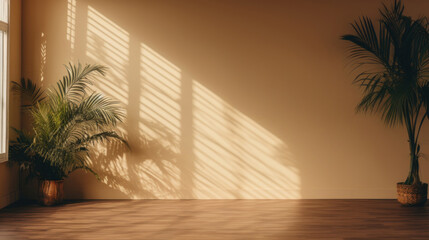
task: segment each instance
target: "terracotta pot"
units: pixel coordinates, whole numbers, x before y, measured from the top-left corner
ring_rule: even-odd
[[[401,182],[397,184],[398,201],[403,205],[406,206],[420,206],[425,204],[427,200],[427,198],[428,184],[424,183],[420,184],[407,185]]]
[[[62,203],[64,198],[63,184],[64,180],[40,180],[39,184],[38,195],[38,200],[41,205],[50,206]]]

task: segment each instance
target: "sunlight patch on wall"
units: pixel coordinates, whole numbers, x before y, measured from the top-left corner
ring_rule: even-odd
[[[92,7],[88,5],[87,20],[87,24],[86,55],[95,63],[108,67],[107,74],[101,81],[97,81],[93,89],[109,95],[114,99],[118,100],[122,106],[128,105],[129,87],[127,76],[129,61],[129,44],[130,38],[128,32],[123,29]],[[129,173],[133,170],[129,167],[127,155],[123,153],[125,148],[121,144],[113,142],[106,145],[102,144],[98,145],[96,151],[92,156],[95,170],[100,173],[101,180],[107,185],[124,193],[132,198],[136,198],[135,190],[131,188],[129,183],[133,180]],[[124,126],[120,126],[120,130],[127,134],[123,127]],[[115,156],[115,159],[109,159],[109,155]]]
[[[193,102],[194,108],[193,112],[195,168],[195,188],[194,193],[200,198],[300,198],[300,180],[298,171],[287,147],[284,142],[227,103],[197,81],[193,81]]]
[[[175,163],[179,148],[177,147],[180,137],[180,108],[177,102],[180,98],[180,69],[157,53],[146,45],[132,40],[129,33],[92,7],[88,5],[88,10],[86,55],[94,62],[108,67],[108,74],[102,82],[98,82],[96,88],[101,92],[106,93],[119,100],[127,110],[127,123],[122,126],[122,131],[130,138],[133,152],[125,152],[118,144],[99,145],[94,156],[94,166],[101,174],[102,182],[134,199],[143,198],[177,198],[177,190],[180,184],[178,169]],[[117,156],[113,160],[107,156]]]
[[[76,0],[68,0],[67,9],[67,39],[70,43],[70,47],[72,52],[72,54],[75,47],[75,43],[76,19]]]
[[[125,30],[92,7],[88,6],[86,54],[92,61],[109,67],[107,77],[96,86],[101,92],[106,93],[117,99],[127,108],[129,119],[123,130],[131,140],[130,144],[135,147],[132,152],[124,153],[119,145],[100,146],[96,154],[97,170],[101,173],[103,182],[112,188],[117,189],[131,198],[181,198],[188,189],[193,198],[300,198],[300,179],[296,165],[285,143],[251,119],[240,112],[200,83],[189,78],[184,78],[182,70],[152,48],[134,38]]]
[[[40,54],[40,80],[43,84],[47,59],[47,42],[45,34],[42,31],[41,35],[41,39]]]
[[[142,176],[141,183],[145,188],[153,193],[159,198],[177,198],[177,191],[180,186],[180,171],[177,165],[177,159],[180,152],[179,148],[181,135],[181,108],[179,103],[181,96],[181,70],[173,64],[145,44],[140,43],[140,62],[141,94],[139,100],[140,107],[139,118],[139,126],[140,134],[146,138],[148,144],[146,148],[148,152],[147,159],[149,160],[138,166],[140,176]]]
[[[126,73],[129,62],[129,34],[123,29],[90,6],[88,8],[87,37],[87,49],[86,54],[95,62],[109,67],[105,81],[98,82],[98,87],[104,92],[112,96],[127,106],[128,102],[128,86]]]
[[[179,103],[181,91],[181,87],[180,83],[181,73],[180,69],[154,51],[146,45],[141,42],[141,55],[140,59],[141,65],[141,70],[140,74],[142,78],[142,94],[140,98],[141,105],[140,114],[140,118],[148,120],[159,124],[170,133],[169,135],[159,133],[149,126],[144,122],[140,122],[140,129],[151,138],[160,139],[168,143],[172,143],[175,145],[180,141],[180,117],[181,111]]]

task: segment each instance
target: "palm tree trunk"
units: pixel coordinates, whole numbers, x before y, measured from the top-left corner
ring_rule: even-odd
[[[405,182],[405,184],[410,184],[408,185],[414,184],[418,184],[420,183],[419,170],[419,165],[418,158],[417,156],[413,156],[413,154],[411,154],[410,165],[410,169],[409,174]]]
[[[410,184],[408,185],[414,184],[418,184],[420,183],[419,170],[419,166],[417,149],[417,145],[412,134],[409,135],[410,156],[410,169],[409,174],[405,182],[405,184]]]
[[[418,151],[417,147],[418,145],[416,137],[416,129],[415,124],[411,124],[413,123],[412,118],[409,113],[408,107],[404,113],[404,117],[405,119],[408,136],[409,145],[410,151],[410,169],[409,174],[405,182],[405,184],[411,185],[412,184],[417,184],[421,183],[420,181],[419,172]],[[418,114],[415,118],[417,119]]]

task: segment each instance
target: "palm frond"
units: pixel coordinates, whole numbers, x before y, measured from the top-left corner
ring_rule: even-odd
[[[24,108],[28,108],[33,106],[40,102],[42,102],[45,98],[44,91],[31,80],[22,78],[19,82],[12,81],[11,84],[11,90],[15,93],[20,94],[23,101],[22,105],[20,105]]]
[[[59,99],[67,100],[73,102],[79,102],[86,95],[89,86],[93,84],[93,81],[96,76],[105,76],[106,67],[99,65],[91,65],[87,64],[84,66],[79,62],[77,66],[70,63],[66,66],[67,74],[57,84],[56,88],[53,90],[51,90],[52,97],[53,99],[55,95]]]
[[[67,73],[58,83],[55,87],[50,89],[45,100],[36,102],[30,110],[33,121],[33,133],[31,137],[26,136],[17,129],[18,135],[17,141],[11,143],[11,150],[17,154],[26,153],[26,163],[21,162],[24,167],[31,168],[38,177],[45,179],[64,179],[68,174],[77,169],[84,169],[96,174],[89,166],[86,159],[92,146],[105,141],[116,140],[128,145],[125,139],[112,130],[118,123],[123,121],[124,114],[117,102],[99,93],[95,93],[88,88],[98,76],[105,76],[105,67],[97,65],[80,65],[74,66],[70,64],[66,67]],[[18,159],[18,155],[14,155],[14,159]]]
[[[71,144],[71,148],[72,147],[76,149],[80,149],[84,146],[86,146],[100,142],[108,141],[112,139],[118,140],[123,143],[129,148],[129,146],[126,140],[115,132],[113,131],[104,131],[106,132],[102,132],[91,135],[88,135],[83,138],[81,138]]]
[[[123,112],[119,106],[117,101],[114,101],[106,97],[99,93],[93,93],[88,97],[82,100],[77,107],[77,111],[81,113],[83,118],[86,120],[96,119],[100,124],[110,124],[114,126],[119,122],[122,122],[124,116]]]

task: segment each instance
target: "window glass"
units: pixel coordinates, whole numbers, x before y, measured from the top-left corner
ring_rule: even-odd
[[[6,64],[5,64],[7,59],[6,56],[7,56],[6,51],[5,41],[6,33],[2,31],[0,31],[0,85],[0,116],[1,114],[0,121],[0,138],[1,136],[0,145],[0,154],[6,152],[6,126],[7,120],[6,122],[7,117],[6,113],[7,107],[7,96],[5,91],[7,86],[6,83],[7,79],[6,70]]]
[[[7,160],[8,134],[8,83],[9,80],[8,75],[8,36],[9,8],[9,0],[0,0],[0,161],[4,161]]]
[[[9,1],[7,0],[0,0],[0,21],[2,21],[8,23],[9,16]]]

